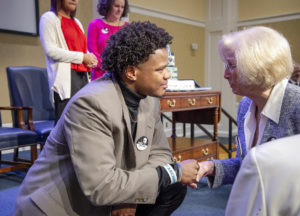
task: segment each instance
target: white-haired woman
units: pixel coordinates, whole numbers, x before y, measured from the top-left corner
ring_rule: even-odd
[[[232,184],[240,167],[243,158],[251,148],[271,140],[300,133],[300,88],[287,82],[293,70],[293,64],[290,47],[288,42],[279,32],[267,27],[253,27],[244,30],[228,34],[223,36],[218,45],[220,55],[225,64],[224,78],[228,80],[233,92],[238,95],[244,96],[239,105],[237,117],[238,128],[237,145],[237,154],[236,158],[221,160],[213,160],[200,163],[199,177],[206,176],[208,177],[209,186],[216,187],[225,184]]]

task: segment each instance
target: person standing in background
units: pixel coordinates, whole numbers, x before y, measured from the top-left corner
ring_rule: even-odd
[[[92,71],[92,75],[91,80],[94,80],[102,76],[106,72],[101,69],[101,54],[106,44],[107,39],[125,25],[128,23],[120,19],[123,17],[126,17],[128,13],[128,0],[99,0],[97,6],[98,12],[103,18],[94,19],[90,23],[88,29],[87,41],[88,45],[88,50],[96,56],[98,60],[98,64]]]
[[[67,103],[72,96],[88,82],[87,72],[97,65],[97,59],[93,53],[87,53],[87,42],[82,25],[79,20],[75,18],[75,16],[78,0],[51,0],[51,4],[50,11],[43,14],[40,20],[40,38],[46,57],[46,62],[50,89],[54,92],[55,114],[56,114],[55,123],[58,121]]]
[[[289,83],[299,86],[300,86],[300,64],[296,63],[294,63],[294,69],[292,74],[289,80]]]

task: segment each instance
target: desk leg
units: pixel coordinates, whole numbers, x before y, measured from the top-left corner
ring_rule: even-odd
[[[215,108],[214,115],[214,132],[213,141],[219,140],[218,139],[218,109],[220,108]]]
[[[174,138],[176,138],[176,121],[174,113],[172,111],[172,133],[171,137]]]
[[[194,125],[195,124],[191,123],[191,137],[193,140],[194,136]]]

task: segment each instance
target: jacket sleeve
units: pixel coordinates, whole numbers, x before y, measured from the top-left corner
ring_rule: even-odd
[[[75,51],[69,51],[66,46],[65,48],[66,45],[62,32],[60,28],[60,24],[56,23],[58,22],[56,15],[52,12],[47,12],[41,17],[40,24],[40,39],[46,56],[50,58],[55,62],[63,62],[68,63],[81,64],[83,60],[84,53]]]
[[[241,163],[241,153],[237,147],[237,153],[235,158],[228,159],[222,160],[214,160],[215,166],[215,176],[213,177],[209,177],[207,178],[209,187],[211,187],[215,188],[222,185],[229,184],[233,184],[234,181],[240,167]],[[241,101],[238,108],[237,117],[238,130],[238,134],[243,152],[246,153],[245,139],[244,130],[244,117],[247,112],[251,102],[250,98],[244,97]]]
[[[95,205],[108,205],[122,203],[154,203],[156,199],[158,191],[158,175],[155,168],[146,167],[138,170],[127,171],[116,167],[116,159],[114,153],[114,149],[115,145],[113,137],[113,130],[110,110],[105,110],[101,104],[93,102],[95,98],[82,97],[77,99],[71,104],[66,112],[64,117],[65,123],[64,131],[68,146],[69,146],[72,163],[79,183],[85,196]]]

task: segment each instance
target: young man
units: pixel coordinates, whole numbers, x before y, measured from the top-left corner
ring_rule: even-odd
[[[184,161],[180,163],[172,163],[172,154],[163,130],[159,115],[160,107],[158,98],[164,95],[170,75],[166,69],[168,59],[166,47],[171,41],[172,37],[164,30],[148,22],[136,22],[124,27],[111,37],[102,55],[102,67],[107,73],[103,78],[93,81],[74,96],[68,104],[61,118],[51,133],[38,159],[28,173],[20,189],[16,204],[15,215],[135,215],[170,215],[182,202],[186,193],[186,184],[196,188],[197,174],[199,166],[195,160]]]

